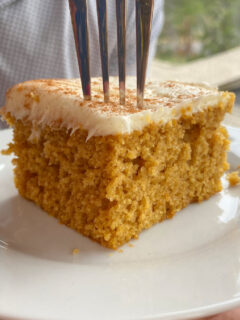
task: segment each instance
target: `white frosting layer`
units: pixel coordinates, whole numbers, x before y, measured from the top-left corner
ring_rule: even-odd
[[[159,123],[157,122],[166,123],[173,119],[177,119],[184,113],[192,114],[203,110],[210,106],[218,105],[220,101],[225,105],[230,98],[230,95],[219,91],[204,84],[195,84],[170,81],[160,83],[158,82],[147,82],[145,92],[145,103],[143,109],[136,106],[136,78],[128,78],[127,85],[126,103],[124,107],[119,104],[119,97],[118,82],[117,78],[110,78],[110,103],[103,103],[102,83],[100,78],[96,78],[92,80],[92,101],[84,101],[82,97],[81,86],[79,79],[67,80],[34,80],[18,84],[8,91],[6,98],[6,103],[3,110],[4,114],[9,113],[17,119],[28,120],[32,122],[36,128],[42,127],[46,125],[57,127],[65,127],[73,132],[80,127],[88,130],[88,139],[92,136],[101,136],[121,133],[130,133],[135,130],[140,130],[148,124],[152,122]]]

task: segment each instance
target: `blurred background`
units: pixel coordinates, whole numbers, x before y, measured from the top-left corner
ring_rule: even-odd
[[[163,30],[158,40],[156,56],[158,59],[170,61],[176,63],[182,63],[205,57],[234,48],[240,45],[240,0],[165,0],[165,22]]]
[[[233,90],[237,95],[237,101],[240,105],[240,0],[166,0],[164,9],[165,13],[165,20],[162,32],[158,40],[155,60],[152,67],[151,76],[155,79],[160,73],[162,80],[171,78],[186,81],[209,81],[210,84],[217,85],[222,89]]]

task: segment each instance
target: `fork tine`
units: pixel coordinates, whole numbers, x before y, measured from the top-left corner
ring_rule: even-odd
[[[104,101],[107,102],[109,101],[109,80],[108,59],[108,41],[107,20],[107,13],[106,0],[96,0],[97,4],[98,23],[99,29],[99,38],[101,57],[102,70],[103,84],[104,97]]]
[[[119,86],[120,100],[120,104],[124,105],[125,103],[125,90],[126,68],[126,0],[116,0],[116,7],[117,29],[118,49],[118,53],[119,75]]]
[[[153,8],[154,4],[154,0],[136,0],[136,28],[137,50],[137,100],[138,106],[143,107],[144,96],[144,92],[146,73],[149,49],[150,38],[152,22]]]
[[[90,100],[91,98],[91,83],[90,79],[89,56],[89,48],[88,29],[87,6],[86,0],[69,0],[69,4],[71,15],[74,34],[76,48],[78,60],[80,74],[82,86],[83,94],[85,99]]]

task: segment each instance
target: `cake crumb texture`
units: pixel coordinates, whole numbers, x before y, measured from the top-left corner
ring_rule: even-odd
[[[72,254],[75,255],[79,254],[79,252],[80,252],[78,248],[74,248],[72,251]]]
[[[239,184],[240,183],[240,179],[239,172],[237,171],[233,171],[235,172],[232,172],[228,174],[227,175],[227,179],[230,185],[231,186],[235,186]]]
[[[115,249],[132,239],[136,239],[141,231],[149,228],[154,224],[172,217],[180,210],[193,202],[201,202],[222,189],[220,178],[228,166],[226,159],[226,154],[229,144],[226,131],[220,124],[226,111],[231,109],[233,101],[226,105],[220,104],[206,109],[193,115],[184,114],[178,120],[174,119],[166,124],[151,123],[141,130],[126,134],[102,136],[94,136],[86,142],[87,131],[80,128],[71,135],[65,128],[53,129],[48,126],[41,129],[38,140],[29,140],[33,126],[30,121],[15,120],[9,113],[6,117],[9,123],[14,126],[14,139],[7,152],[15,154],[14,163],[15,183],[20,195],[34,202],[62,223],[107,247]]]

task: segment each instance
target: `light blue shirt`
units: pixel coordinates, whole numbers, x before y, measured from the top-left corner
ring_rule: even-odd
[[[67,0],[0,0],[0,106],[4,105],[4,97],[7,89],[17,83],[27,80],[39,78],[74,78],[79,77],[79,71],[77,61],[69,8]],[[99,49],[97,19],[96,0],[88,0],[90,56],[90,66],[91,76],[101,76],[101,65]],[[127,32],[126,36],[127,42],[127,74],[134,75],[136,71],[136,41],[135,18],[135,0],[127,0]],[[109,61],[110,75],[118,75],[117,52],[117,37],[115,4],[115,0],[107,0],[108,11]],[[163,0],[155,0],[155,4],[149,58],[151,60],[155,52],[155,44],[161,29],[163,21]]]

